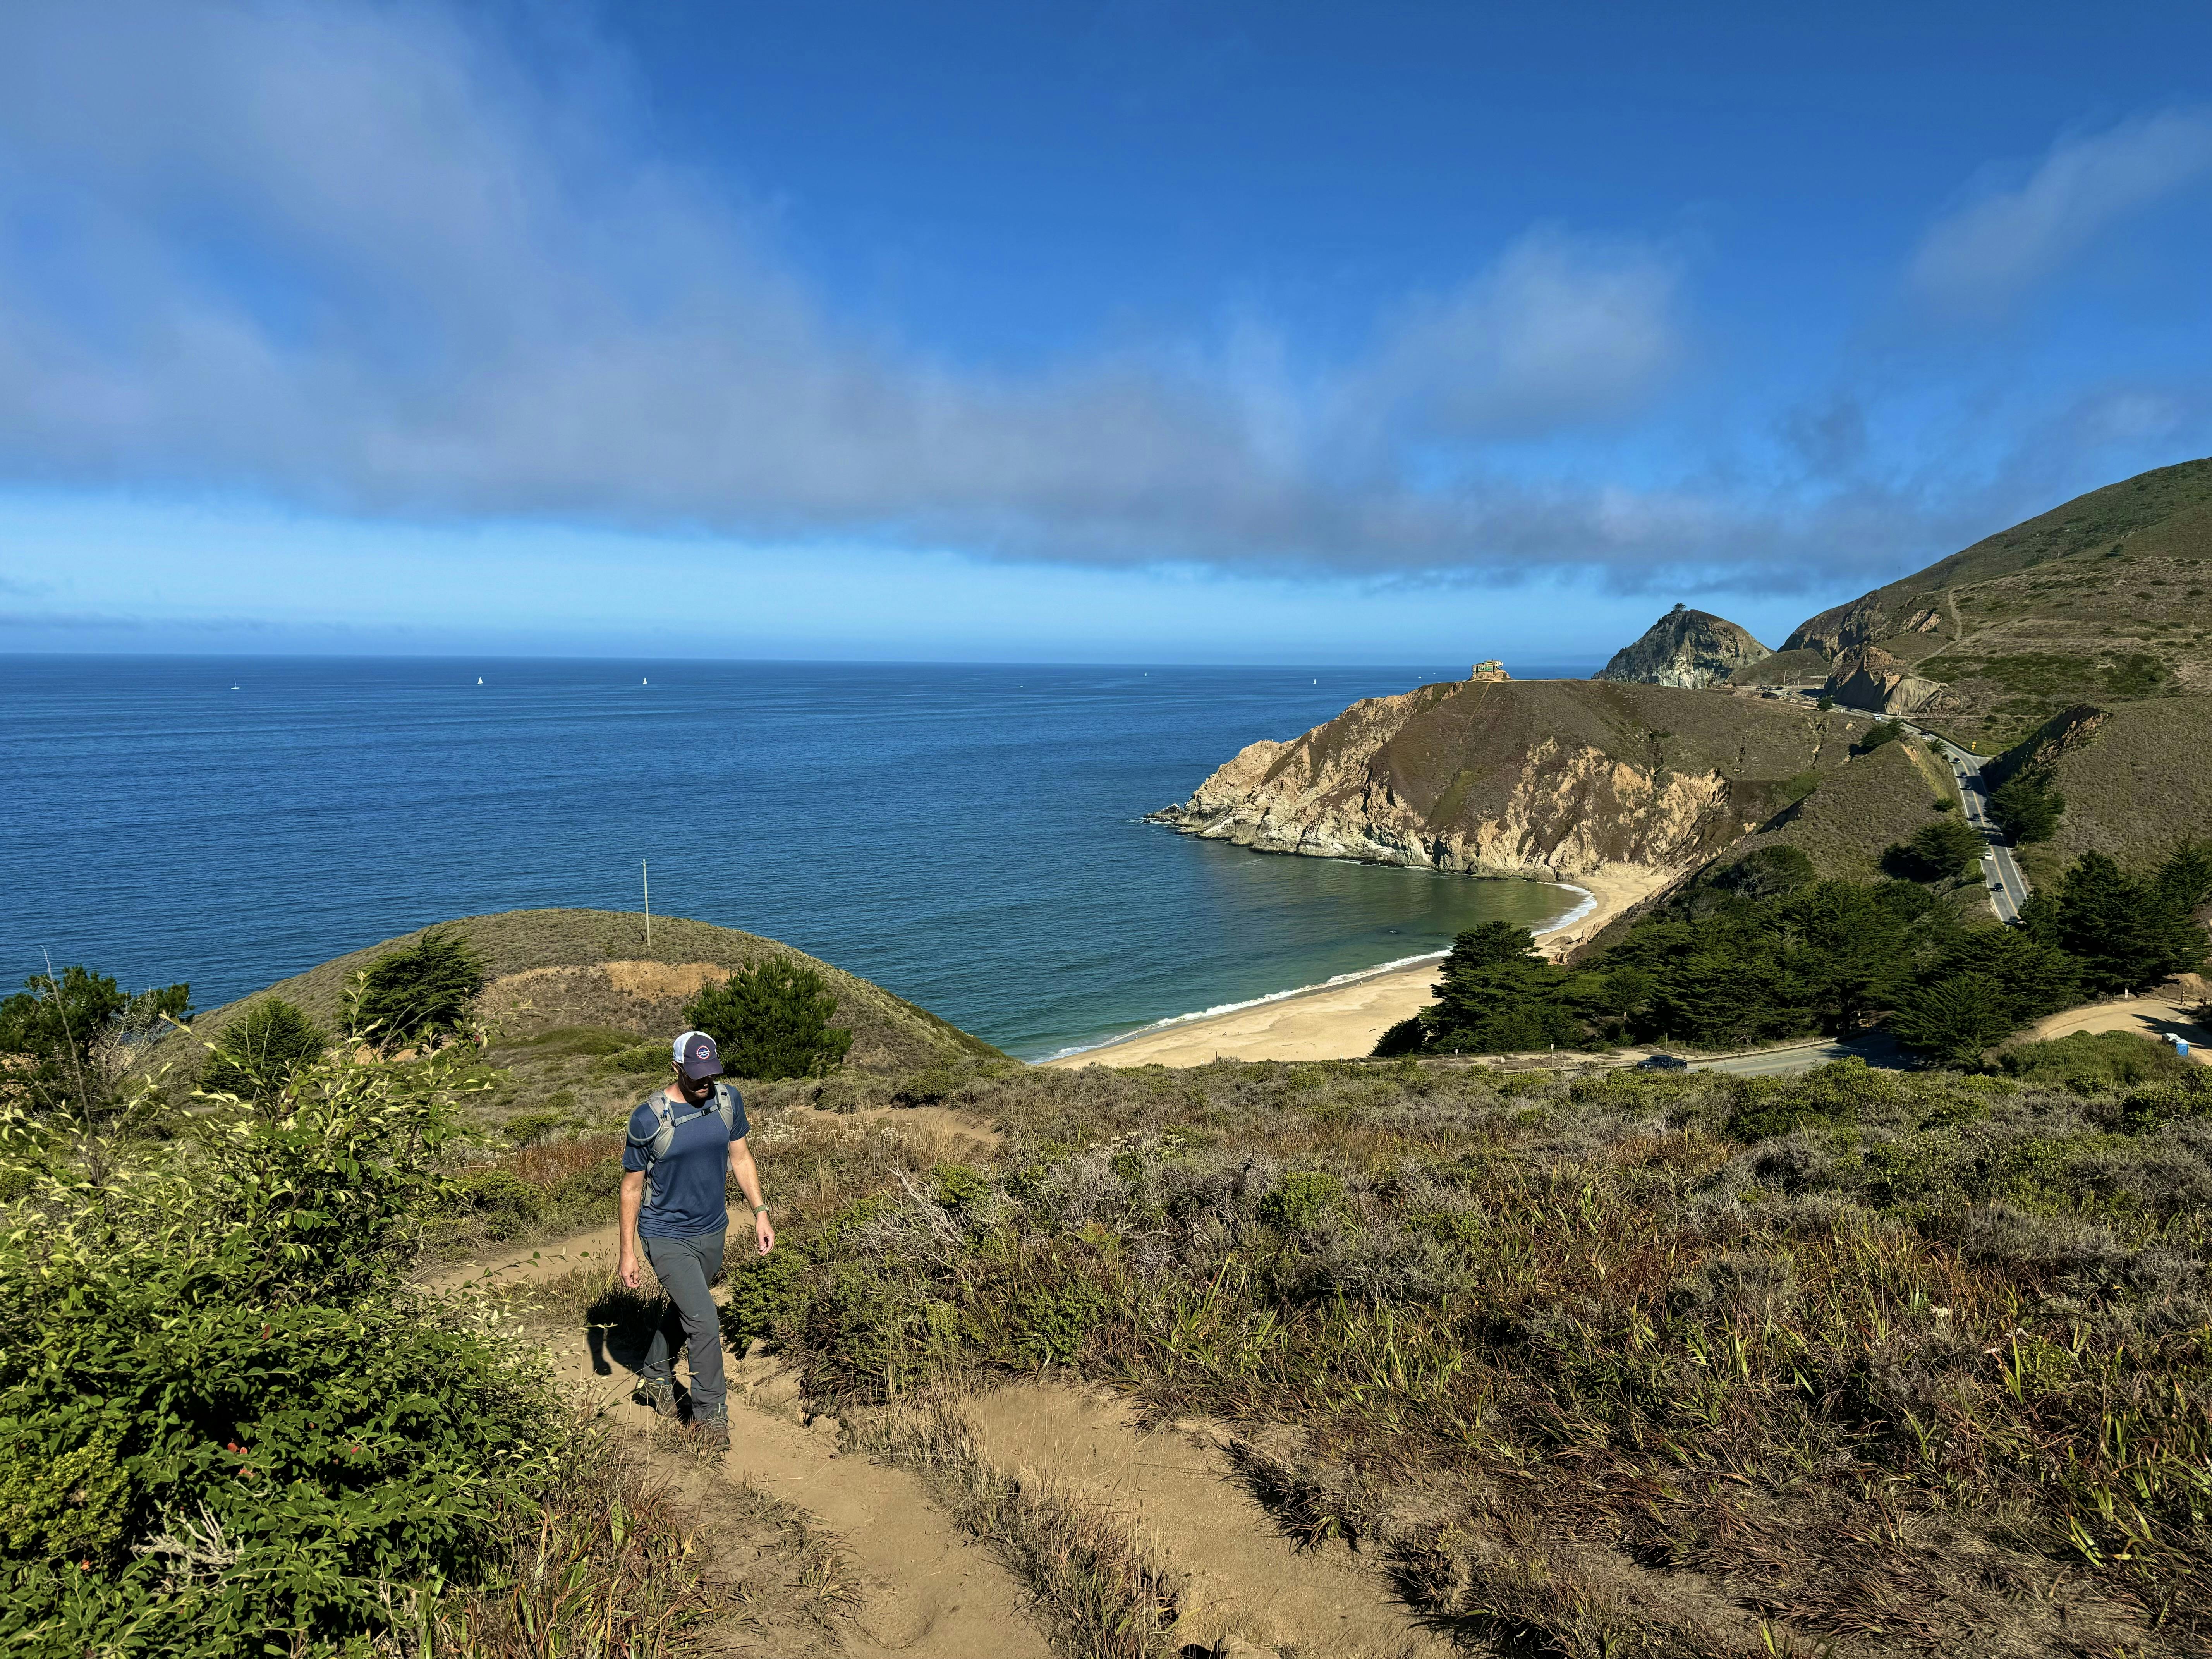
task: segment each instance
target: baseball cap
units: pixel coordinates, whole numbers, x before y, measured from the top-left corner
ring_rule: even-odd
[[[686,1078],[695,1081],[721,1075],[723,1072],[717,1047],[712,1037],[699,1030],[687,1030],[675,1038],[672,1047],[673,1062]]]

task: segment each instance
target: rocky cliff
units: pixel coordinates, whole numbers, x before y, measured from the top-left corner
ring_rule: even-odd
[[[1204,781],[1185,802],[1153,816],[1187,833],[1268,850],[1534,878],[1567,878],[1614,866],[1674,870],[1698,862],[1770,817],[1820,776],[1847,762],[1850,742],[1869,719],[1656,684],[1547,681],[1441,684],[1362,702],[1297,739],[1250,744]]]
[[[1907,665],[1879,647],[1861,644],[1845,650],[1834,660],[1823,692],[1844,705],[1893,714],[1938,711],[1949,699],[1942,684],[1914,672]]]
[[[1678,604],[1633,643],[1615,653],[1595,678],[1612,682],[1650,684],[1688,689],[1712,684],[1773,653],[1743,628],[1724,618]]]

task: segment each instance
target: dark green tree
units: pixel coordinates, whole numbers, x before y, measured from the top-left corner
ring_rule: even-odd
[[[33,975],[26,979],[24,990],[0,1001],[0,1052],[17,1062],[0,1072],[0,1085],[20,1087],[37,1110],[73,1106],[82,1112],[100,1112],[112,1103],[128,1066],[144,1042],[189,1016],[189,986],[182,983],[130,994],[122,993],[116,980],[76,963],[58,975]]]
[[[1952,1065],[1978,1065],[1989,1050],[2018,1027],[2008,1009],[2002,988],[1979,974],[1960,973],[1912,988],[1902,998],[1889,1026],[1902,1042]]]
[[[225,1027],[200,1073],[200,1086],[209,1091],[264,1100],[280,1092],[299,1066],[320,1058],[329,1047],[329,1038],[302,1010],[281,998],[270,997],[255,1003]]]
[[[2035,930],[2081,962],[2085,986],[2094,992],[2107,993],[2150,985],[2174,974],[2196,970],[2205,960],[2207,937],[2184,906],[2193,881],[2179,853],[2166,866],[2173,872],[2170,882],[2161,874],[2147,880],[2131,878],[2106,854],[2092,852],[2082,854],[2061,879],[2048,907],[2038,907],[2033,921]]]
[[[2062,795],[2047,791],[2040,781],[2024,772],[2014,775],[1990,795],[1990,817],[2011,842],[2024,844],[2047,841],[2054,834],[2065,804]]]
[[[1478,1053],[1505,1053],[1578,1045],[1585,1037],[1581,1024],[1563,1002],[1566,975],[1537,954],[1532,933],[1505,922],[1493,921],[1458,934],[1435,988],[1437,1001],[1425,1016],[1431,1048]]]
[[[1905,736],[1905,728],[1901,721],[1893,719],[1875,723],[1854,745],[1861,754],[1869,753],[1888,743],[1899,740]]]
[[[734,974],[723,984],[706,987],[687,1005],[684,1015],[690,1025],[714,1038],[727,1073],[759,1081],[826,1074],[842,1064],[854,1040],[851,1030],[830,1024],[836,1012],[836,999],[820,974],[812,969],[772,957]]]
[[[459,1035],[465,1030],[472,1003],[483,988],[483,963],[466,942],[442,927],[433,927],[414,945],[381,958],[366,973],[353,1012],[353,1026],[386,1052]]]
[[[1921,826],[1905,844],[1893,846],[1885,854],[1884,863],[1912,879],[1929,881],[1968,878],[1977,873],[1985,845],[1981,835],[1959,817],[1944,815]]]

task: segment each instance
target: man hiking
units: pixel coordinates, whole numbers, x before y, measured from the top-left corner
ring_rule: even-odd
[[[764,1255],[774,1249],[775,1234],[762,1199],[758,1171],[746,1139],[749,1126],[740,1095],[720,1080],[723,1070],[712,1037],[689,1030],[673,1042],[674,1080],[636,1108],[629,1124],[620,1194],[617,1278],[629,1290],[641,1288],[640,1247],[668,1297],[670,1307],[647,1346],[635,1399],[666,1419],[677,1416],[673,1362],[678,1346],[689,1354],[693,1429],[708,1446],[727,1447],[729,1434],[722,1344],[710,1286],[722,1271],[727,1218],[726,1173],[734,1176],[751,1209],[757,1251]]]

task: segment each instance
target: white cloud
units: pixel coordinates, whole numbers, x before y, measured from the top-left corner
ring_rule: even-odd
[[[2062,138],[2024,184],[1982,194],[1930,228],[1911,263],[1910,281],[1926,298],[1960,310],[2000,308],[2032,283],[2058,269],[2124,218],[2212,175],[2212,112],[2195,109],[2166,112],[2124,124],[2101,133]]]
[[[1127,564],[1175,561],[1280,569],[1480,572],[1502,562],[1632,566],[1764,561],[1765,526],[1602,488],[1488,483],[1482,445],[1609,421],[1647,400],[1682,359],[1680,264],[1655,249],[1540,229],[1511,246],[1455,292],[1402,308],[1364,363],[1304,372],[1264,325],[1242,327],[1220,346],[1097,356],[1024,376],[971,371],[839,326],[782,262],[742,202],[635,145],[618,68],[566,80],[557,99],[520,73],[499,44],[452,13],[420,5],[150,3],[19,3],[0,19],[0,476],[91,484],[248,488],[319,508],[399,514],[514,514],[762,533],[881,535],[990,555]]]
[[[1680,313],[1680,263],[1646,245],[1578,239],[1543,228],[1510,246],[1492,268],[1449,295],[1408,306],[1356,389],[1383,407],[1441,433],[1475,437],[1526,436],[1563,426],[1615,417],[1639,408],[1680,362],[1684,347]]]

